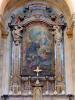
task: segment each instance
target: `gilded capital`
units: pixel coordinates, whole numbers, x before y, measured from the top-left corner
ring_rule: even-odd
[[[73,36],[73,23],[71,26],[67,28],[67,34],[68,38],[72,38]]]
[[[67,36],[70,38],[74,37],[73,36],[73,31],[75,27],[75,13],[73,14],[72,15],[71,22],[68,28],[67,29]]]
[[[75,14],[73,14],[71,18],[71,21],[69,22],[71,22],[67,28],[67,34],[68,38],[72,38],[73,36],[73,32],[75,25]]]

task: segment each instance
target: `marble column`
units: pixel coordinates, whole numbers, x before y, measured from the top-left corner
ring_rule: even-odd
[[[14,42],[13,41],[12,50],[12,69],[13,67],[12,72],[12,77],[13,85],[12,83],[13,87],[13,93],[20,94],[21,93],[20,86],[21,85],[20,82],[20,53],[21,55],[20,50],[20,44],[16,46]]]
[[[1,38],[2,34],[2,30],[3,26],[2,21],[2,16],[0,14],[0,95],[2,95],[2,69],[3,71],[2,64],[3,57],[2,46],[3,48],[2,41],[2,36]]]
[[[0,74],[3,74],[1,75],[2,79],[0,80],[1,84],[1,89],[0,87],[1,91],[1,95],[5,95],[3,94],[7,95],[8,94],[9,86],[9,45],[8,34],[5,30],[4,24],[5,26],[4,21],[2,16],[0,16],[0,69],[1,67],[0,72],[1,70]]]
[[[1,37],[1,33],[2,33],[0,29],[0,96],[2,93],[2,46]]]
[[[9,67],[12,67],[10,66],[9,65],[9,61],[10,63],[9,56],[9,49],[10,51],[9,44],[9,40],[8,36],[4,36],[6,37],[2,38],[2,43],[3,47],[2,50],[3,54],[3,58],[2,61],[3,59],[2,66],[3,69],[2,74],[2,91],[3,95],[7,95],[9,92]]]
[[[72,45],[72,40],[71,33],[66,33],[68,32],[66,31],[65,30],[64,37],[64,43],[65,57],[65,78],[66,88],[65,86],[66,90],[66,94],[70,95],[73,94],[73,86],[72,73],[72,58],[71,51],[72,53],[71,49]],[[70,30],[68,31],[69,32],[70,32]]]
[[[11,88],[10,88],[10,91],[12,91],[13,94],[21,94],[20,85],[22,84],[20,83],[20,63],[21,63],[20,56],[21,54],[20,48],[21,48],[21,39],[22,39],[22,34],[21,34],[22,32],[21,31],[23,30],[23,27],[18,28],[17,26],[15,26],[15,29],[13,29],[13,31],[12,30],[10,34],[12,35],[10,36],[12,41],[11,41],[11,44],[12,46],[11,46],[11,53],[13,53],[11,54],[11,63],[12,63],[11,68],[13,68],[11,69],[11,75],[12,76],[10,80],[10,86]],[[13,36],[13,37],[12,36]],[[11,92],[10,93],[11,93]]]
[[[73,29],[73,34],[72,47],[72,65],[73,71],[72,69],[73,77],[73,84],[74,96],[75,94],[75,13],[74,13],[72,18],[72,22],[73,26],[72,25]]]
[[[63,66],[64,68],[63,63],[63,49],[62,45],[63,47],[62,40],[62,32],[59,26],[58,26],[54,29],[56,29],[55,32],[54,39],[55,37],[55,69],[56,83],[56,88],[58,93],[59,91],[59,93],[63,91],[64,87],[64,80],[63,77],[64,79],[63,75],[64,77]]]

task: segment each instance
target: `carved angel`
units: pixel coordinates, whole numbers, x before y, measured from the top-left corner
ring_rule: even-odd
[[[54,26],[55,32],[54,34],[56,43],[60,44],[59,43],[61,42],[62,38],[62,32],[59,26]]]
[[[21,32],[23,29],[23,27],[19,26],[15,26],[13,31],[12,32],[13,38],[16,45],[18,45],[21,41],[22,36],[22,32]]]

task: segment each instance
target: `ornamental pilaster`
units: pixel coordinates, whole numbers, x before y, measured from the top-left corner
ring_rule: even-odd
[[[73,79],[73,84],[74,96],[75,94],[75,12],[72,16],[72,21],[73,29],[73,33],[72,46],[72,67]]]
[[[8,34],[5,29],[5,22],[2,16],[0,14],[0,26],[1,36],[2,38],[6,38],[8,35]]]

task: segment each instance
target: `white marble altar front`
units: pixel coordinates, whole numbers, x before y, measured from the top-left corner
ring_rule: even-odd
[[[45,96],[45,95],[42,97],[42,100],[70,100],[69,98],[71,97],[65,95],[52,95],[52,96],[48,96],[48,95]],[[13,96],[13,95],[9,95],[9,96],[2,97],[3,99],[4,100],[4,98],[6,98],[6,100],[33,100],[32,96],[18,95],[17,96],[15,95]],[[71,100],[72,100],[72,99]]]

